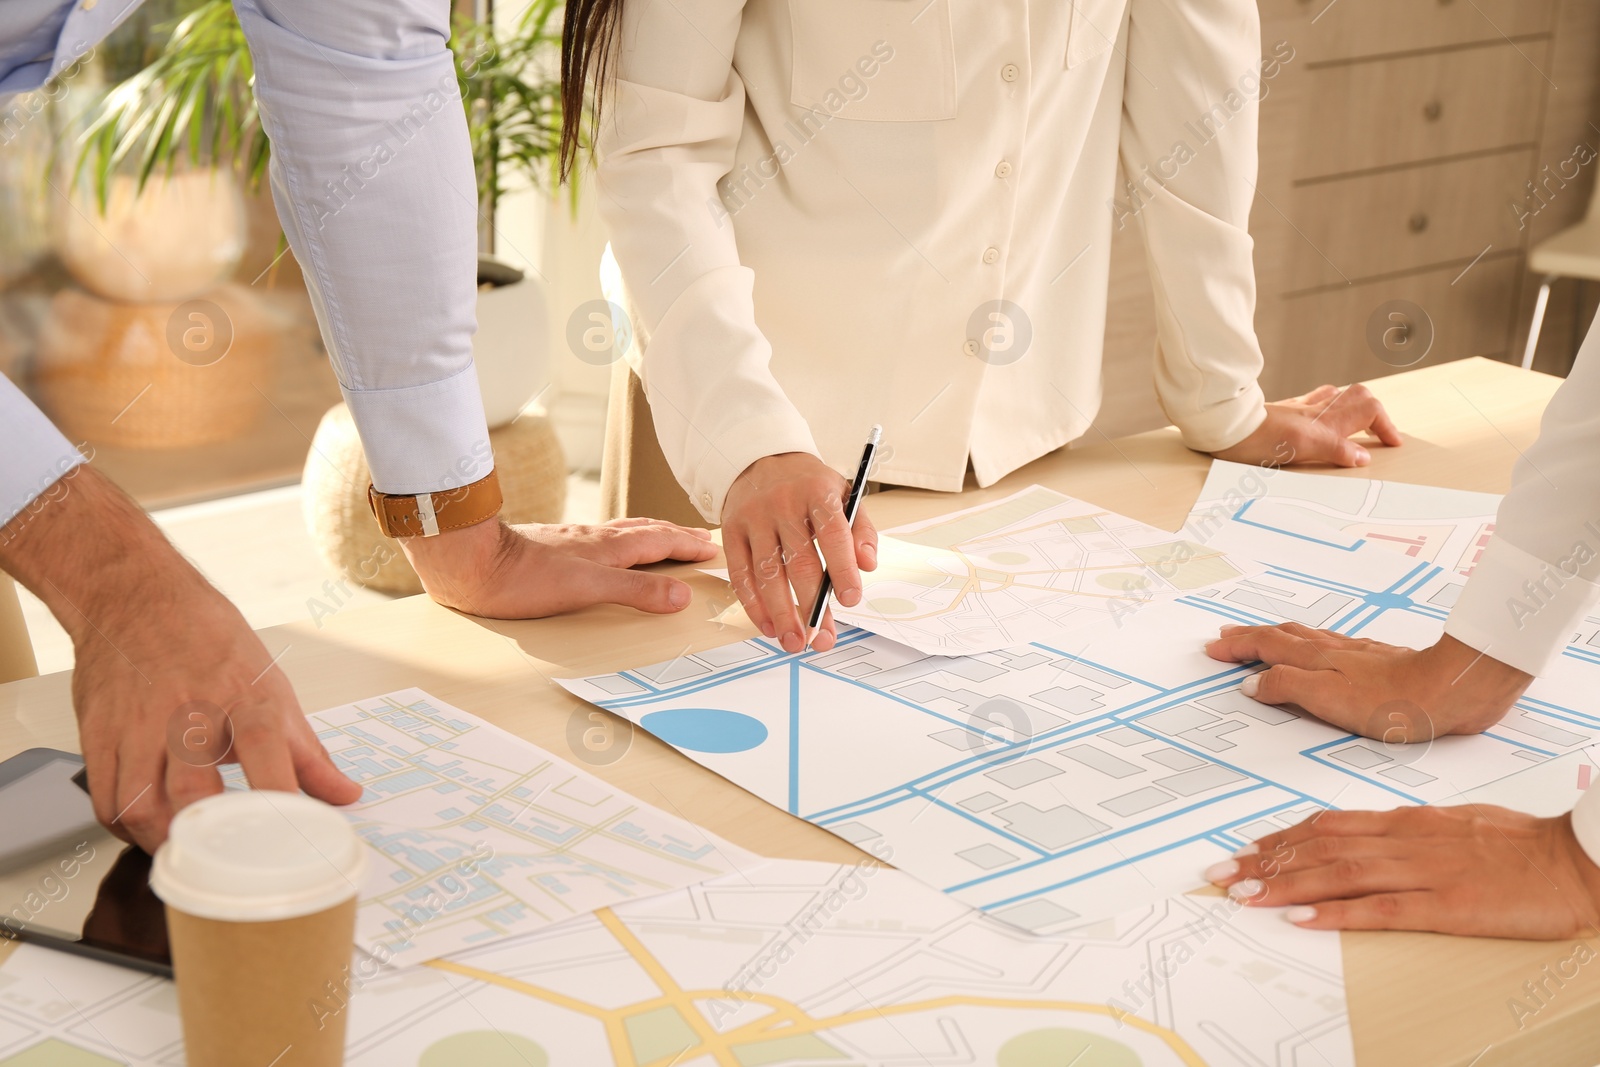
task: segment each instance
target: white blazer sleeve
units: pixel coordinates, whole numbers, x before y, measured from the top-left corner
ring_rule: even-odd
[[[818,452],[806,423],[769,370],[771,347],[754,320],[753,272],[740,263],[731,219],[718,196],[717,183],[731,171],[743,121],[745,88],[731,61],[743,9],[741,0],[676,0],[672,3],[625,3],[615,84],[607,99],[597,146],[600,208],[647,347],[628,354],[645,387],[661,448],[675,475],[706,520],[718,521],[729,485],[754,460],[781,452]]]
[[[1512,487],[1499,508],[1495,532],[1447,621],[1445,632],[1493,658],[1532,674],[1539,674],[1573,637],[1575,629],[1600,597],[1600,447],[1600,332],[1591,327],[1570,375],[1553,396],[1542,418],[1540,435],[1515,466]]]
[[[1112,201],[1117,226],[1136,221],[1142,230],[1155,298],[1158,344],[1155,382],[1160,403],[1192,449],[1210,452],[1233,445],[1256,429],[1265,417],[1264,398],[1257,381],[1264,361],[1253,326],[1256,294],[1248,221],[1255,190],[1261,58],[1259,16],[1253,0],[1130,0],[1121,159],[1128,183]]]
[[[6,376],[0,375],[0,526],[4,526],[41,498],[54,499],[51,489],[65,474],[85,461],[83,457],[38,408]]]

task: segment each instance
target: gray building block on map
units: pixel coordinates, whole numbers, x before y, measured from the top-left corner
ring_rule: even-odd
[[[1500,726],[1505,729],[1530,736],[1559,746],[1568,747],[1576,746],[1587,739],[1583,736],[1562,728],[1543,718],[1522,711],[1514,717],[1503,720]]]
[[[1082,744],[1059,750],[1060,754],[1085,766],[1117,779],[1140,773],[1140,767],[1113,754],[1089,744]]]
[[[1237,690],[1231,690],[1226,692],[1202,699],[1196,702],[1211,710],[1224,714],[1240,713],[1269,725],[1274,725],[1297,720],[1299,716],[1285,709],[1260,703]]]
[[[1152,761],[1175,771],[1187,770],[1205,763],[1203,759],[1190,753],[1170,748],[1147,753],[1146,757]]]
[[[994,793],[985,791],[958,802],[959,806],[969,811],[976,812],[986,811],[1003,803],[1003,798]]]
[[[1152,785],[1101,802],[1100,806],[1122,817],[1128,817],[1168,803],[1176,799],[1170,794]]]
[[[986,700],[968,713],[975,729],[986,729],[985,723],[1002,737],[1012,734],[1024,738],[1030,738],[1066,724],[1067,720],[1051,712],[1003,697]]]
[[[1128,747],[1152,740],[1149,736],[1126,726],[1117,726],[1095,735],[1104,740],[1109,741],[1121,747]]]
[[[1078,917],[1077,913],[1049,900],[1037,899],[1023,902],[990,912],[991,916],[1011,925],[1036,932],[1045,930]]]
[[[964,752],[979,751],[995,746],[996,742],[985,737],[974,729],[952,728],[928,734],[929,738]]]
[[[1015,762],[988,772],[985,776],[1008,788],[1021,788],[1061,774],[1061,770],[1041,760],[1031,758]]]
[[[1209,765],[1156,780],[1157,784],[1183,796],[1190,796],[1234,783],[1246,780],[1245,776],[1226,767],[1215,765]]]
[[[1391,757],[1375,750],[1360,742],[1356,743],[1327,752],[1330,758],[1359,769],[1366,769],[1392,762]]]
[[[679,658],[635,670],[634,673],[659,685],[667,685],[683,680],[699,677],[711,673],[711,668],[681,655]]]
[[[1262,593],[1246,587],[1254,584],[1247,581],[1225,595],[1225,600],[1265,611],[1291,621],[1297,621],[1313,627],[1322,628],[1336,615],[1355,601],[1347,595],[1330,592],[1325,594],[1309,605],[1298,605],[1287,599]]]
[[[1104,706],[1104,699],[1100,693],[1086,686],[1078,686],[1068,689],[1057,686],[1030,695],[1035,699],[1058,709],[1070,715],[1080,715]]]
[[[1107,825],[1066,804],[1057,805],[1049,809],[1040,809],[1026,803],[1019,803],[995,810],[995,816],[1006,821],[1006,829],[1047,849],[1056,850],[1108,829]]]
[[[694,658],[715,668],[721,668],[765,658],[768,654],[758,646],[745,642],[733,644],[696,653]]]
[[[858,821],[853,821],[826,827],[829,831],[855,844],[881,837],[881,833]]]
[[[643,687],[619,674],[592,677],[589,681],[598,688],[608,693],[616,695],[643,693],[647,691]]]
[[[1108,688],[1121,688],[1127,684],[1127,680],[1083,662],[1070,659],[1065,665],[1068,671],[1079,676],[1102,685]]]
[[[1421,771],[1414,767],[1401,765],[1388,768],[1377,773],[1382,776],[1409,786],[1421,786],[1433,782],[1436,778]]]
[[[1179,734],[1216,721],[1217,716],[1193,705],[1185,704],[1141,717],[1138,721],[1141,726],[1169,734]]]
[[[995,845],[987,843],[956,852],[957,856],[978,867],[988,870],[1003,866],[1016,860],[1017,856]]]

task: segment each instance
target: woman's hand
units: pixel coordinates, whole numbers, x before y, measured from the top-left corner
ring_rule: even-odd
[[[1284,918],[1307,929],[1385,929],[1542,940],[1595,937],[1600,931],[1600,869],[1587,857],[1571,830],[1570,816],[1539,818],[1492,806],[1472,805],[1456,807],[1416,807],[1384,812],[1324,811],[1283,832],[1268,835],[1204,872],[1204,877],[1249,906],[1289,906]]]
[[[807,645],[806,620],[823,577],[824,559],[836,596],[846,607],[858,604],[863,586],[860,571],[877,567],[877,535],[864,509],[858,512],[853,530],[845,518],[844,503],[850,483],[815,457],[805,453],[786,453],[757,460],[742,473],[729,490],[723,512],[723,540],[731,582],[751,620],[766,637],[777,640],[786,652],[799,652]],[[831,612],[826,612],[810,643],[819,650],[831,649],[837,636]]]
[[[1319,463],[1345,467],[1364,466],[1370,462],[1370,453],[1349,437],[1366,430],[1390,447],[1402,445],[1401,435],[1377,398],[1361,383],[1342,388],[1326,384],[1305,395],[1266,405],[1267,417],[1257,429],[1235,445],[1212,453],[1216,458],[1243,463],[1274,466]]]
[[[1340,728],[1391,743],[1425,742],[1441,735],[1482,732],[1499,721],[1532,682],[1532,676],[1481,653],[1446,635],[1430,648],[1419,651],[1290,623],[1277,626],[1228,626],[1204,649],[1211,658],[1232,662],[1263,661],[1270,669],[1244,678],[1240,688],[1246,695],[1266,704],[1293,704]]]

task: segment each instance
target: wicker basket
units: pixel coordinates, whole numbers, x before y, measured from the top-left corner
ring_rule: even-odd
[[[245,287],[227,284],[194,301],[134,304],[109,301],[74,288],[57,292],[41,328],[33,379],[42,405],[58,426],[72,439],[131,448],[179,448],[231,440],[245,433],[262,412],[271,389],[277,343],[268,313]]]
[[[384,592],[400,595],[422,593],[422,585],[397,543],[381,534],[366,497],[371,473],[347,406],[339,403],[325,414],[314,436],[303,477],[303,501],[308,529],[327,565],[351,581]],[[565,508],[566,464],[559,442],[547,418],[527,416],[489,432],[504,501],[503,518],[510,523],[559,523]]]

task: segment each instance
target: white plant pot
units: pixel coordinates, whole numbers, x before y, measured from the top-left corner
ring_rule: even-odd
[[[134,176],[118,174],[110,180],[106,213],[102,215],[87,180],[73,189],[71,205],[57,202],[52,225],[55,247],[62,261],[80,284],[102,297],[127,302],[181,301],[205,293],[231,277],[244,253],[249,235],[245,203],[238,182],[230,171],[199,169],[153,179],[138,193]]]
[[[474,341],[474,358],[489,428],[495,428],[511,422],[548,385],[550,364],[547,346],[547,310],[543,285],[537,277],[529,273],[520,281],[498,287],[480,286],[477,304],[477,331]]]

